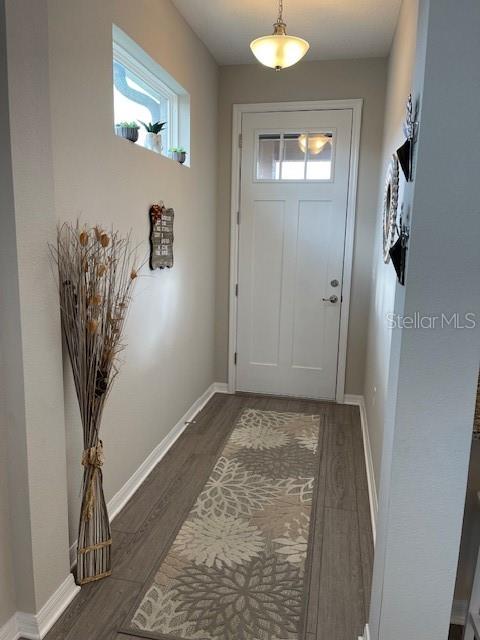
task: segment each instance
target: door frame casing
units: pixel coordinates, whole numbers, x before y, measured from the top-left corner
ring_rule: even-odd
[[[240,104],[233,104],[232,138],[231,205],[230,228],[230,269],[229,292],[229,328],[228,351],[228,392],[235,393],[236,387],[236,373],[235,356],[237,344],[237,328],[238,298],[235,293],[238,281],[239,231],[238,219],[240,206],[241,172],[241,148],[239,142],[242,129],[242,117],[244,113],[337,110],[348,109],[352,110],[352,132],[350,154],[346,225],[343,267],[342,292],[336,384],[336,402],[344,402],[349,314],[353,260],[360,144],[361,123],[363,99],[346,99],[344,100],[334,100]]]

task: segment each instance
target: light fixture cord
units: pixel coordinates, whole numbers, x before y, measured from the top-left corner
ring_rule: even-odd
[[[279,23],[283,23],[283,0],[279,0],[279,12],[278,21]]]

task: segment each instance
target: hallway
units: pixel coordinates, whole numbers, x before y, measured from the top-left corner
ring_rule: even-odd
[[[480,276],[478,181],[480,130],[478,126],[480,34],[480,0],[341,0],[323,3],[316,0],[0,0],[0,288],[0,640],[448,640],[472,639],[467,627],[480,622],[480,505]],[[445,148],[446,126],[454,121],[454,143]]]
[[[208,478],[228,436],[241,412],[247,408],[320,415],[319,466],[314,510],[311,516],[310,543],[307,559],[304,620],[306,640],[342,640],[360,635],[367,619],[372,567],[373,547],[367,484],[359,411],[356,407],[309,401],[281,399],[258,396],[216,394],[204,408],[113,522],[113,578],[85,586],[45,638],[52,640],[124,640],[136,638],[119,632],[124,626],[131,610],[149,579],[152,569],[159,566],[192,505]]]

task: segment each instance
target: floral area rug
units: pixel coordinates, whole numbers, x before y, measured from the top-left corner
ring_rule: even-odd
[[[295,413],[245,409],[239,418],[208,480],[134,612],[124,632],[146,638],[169,638],[189,640],[300,640],[305,593],[304,580],[314,482],[316,475],[320,416]]]

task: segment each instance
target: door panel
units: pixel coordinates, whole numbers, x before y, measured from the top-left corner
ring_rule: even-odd
[[[341,302],[341,292],[349,171],[352,111],[346,110],[245,114],[242,119],[241,218],[239,237],[239,280],[237,330],[237,389],[254,392],[331,399],[335,399]],[[338,301],[327,301],[333,295],[337,296]],[[336,287],[330,285],[334,279],[340,284]]]
[[[251,250],[251,278],[250,343],[249,357],[251,362],[257,365],[279,365],[281,299],[281,287],[283,267],[284,224],[285,220],[284,203],[272,201],[255,201],[254,206],[254,218],[252,227]]]
[[[292,366],[299,368],[310,368],[323,369],[326,351],[325,338],[325,316],[329,309],[322,300],[322,291],[312,274],[328,273],[328,239],[325,234],[325,229],[331,228],[332,207],[330,202],[308,201],[301,201],[299,205],[299,212],[297,225],[296,260],[295,279],[293,289],[294,300],[293,345]]]

